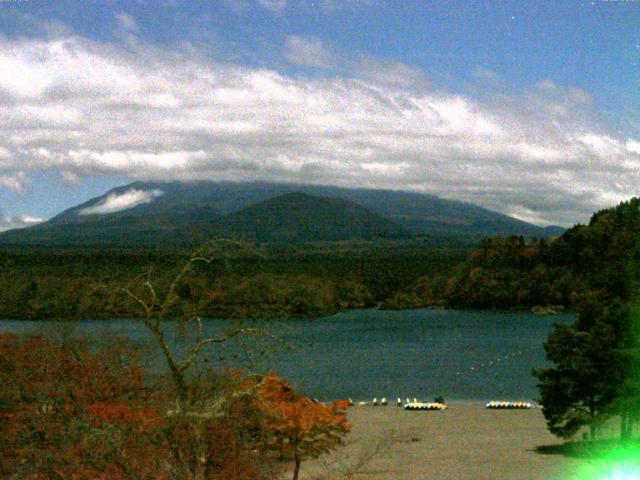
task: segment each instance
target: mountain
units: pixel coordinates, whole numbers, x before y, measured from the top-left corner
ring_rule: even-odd
[[[241,183],[203,181],[199,182],[136,182],[113,189],[103,195],[65,211],[44,223],[23,229],[0,233],[0,244],[66,246],[91,245],[153,245],[167,243],[189,245],[209,235],[241,237],[262,241],[284,241],[333,240],[382,237],[391,238],[421,235],[436,237],[471,237],[521,235],[529,237],[547,237],[560,234],[564,230],[559,227],[544,228],[468,203],[442,199],[432,195],[391,190],[351,189],[341,187],[254,182]]]
[[[282,195],[248,206],[236,213],[223,217],[221,233],[251,240],[270,242],[334,241],[338,240],[409,237],[409,234],[396,224],[350,201],[334,198],[318,197],[299,192],[295,192]]]

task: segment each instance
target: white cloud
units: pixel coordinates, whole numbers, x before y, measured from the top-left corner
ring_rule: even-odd
[[[115,17],[118,27],[126,31],[130,31],[134,32],[138,30],[138,25],[134,18],[130,15],[126,13],[118,13]]]
[[[576,140],[586,146],[598,156],[609,156],[619,152],[622,146],[619,140],[606,135],[592,133],[588,133],[577,137]]]
[[[12,174],[0,175],[0,186],[19,193],[24,193],[24,184],[26,180],[26,174],[22,171]]]
[[[11,158],[13,156],[12,152],[8,150],[8,149],[1,146],[0,147],[0,160],[7,159],[7,160]]]
[[[85,208],[79,211],[79,215],[99,215],[113,213],[129,209],[139,205],[150,203],[155,199],[159,197],[163,194],[162,190],[156,189],[148,191],[134,189],[130,189],[122,193],[114,193],[109,195],[102,201],[98,204],[90,207]]]
[[[137,35],[139,30],[138,25],[134,17],[126,13],[122,12],[115,15],[116,28],[115,32],[116,38],[119,38],[123,44],[131,48],[136,48],[138,45],[138,39]]]
[[[626,143],[626,148],[629,152],[634,153],[640,155],[640,141],[632,140],[633,139],[628,139]]]
[[[307,12],[320,8],[325,13],[332,13],[347,10],[355,10],[372,7],[384,3],[380,0],[317,0],[313,1],[305,0],[301,0],[292,2],[288,0],[222,0],[223,3],[236,13],[244,12],[255,5],[265,8],[274,12],[279,12],[284,10],[288,7],[296,8],[300,11]]]
[[[64,183],[70,185],[79,185],[80,183],[80,178],[76,173],[69,171],[61,171],[60,175]]]
[[[286,37],[284,49],[284,55],[287,60],[293,64],[303,66],[322,68],[330,68],[333,63],[332,54],[321,40],[313,37],[306,37],[294,35],[290,35]]]
[[[322,78],[293,77],[270,69],[242,67],[140,45],[130,48],[102,44],[77,37],[8,40],[0,37],[0,124],[4,126],[0,155],[0,176],[22,185],[30,173],[52,170],[71,181],[91,175],[114,174],[138,179],[161,180],[167,179],[272,180],[418,190],[470,202],[544,222],[572,223],[585,220],[592,210],[606,206],[607,199],[636,195],[640,187],[639,142],[608,129],[587,92],[543,81],[519,94],[481,100],[431,86],[423,72],[407,65],[370,58],[359,59],[351,69]]]
[[[27,227],[42,222],[46,219],[40,217],[36,217],[28,215],[10,216],[4,216],[0,210],[0,232],[12,229],[21,228]]]
[[[287,0],[257,0],[259,5],[263,6],[263,7],[273,11],[278,11],[282,10],[287,7]]]
[[[522,221],[539,225],[544,226],[550,225],[551,224],[537,212],[525,207],[516,205],[512,207],[507,211],[505,212],[506,214]]]
[[[151,169],[157,169],[174,172],[192,167],[196,160],[206,158],[206,153],[202,151],[187,152],[179,151],[174,151],[155,153],[136,151],[114,151],[98,152],[84,149],[79,151],[72,150],[68,152],[70,161],[80,170],[87,170],[88,166],[94,165],[99,166],[102,170],[117,173],[127,172],[134,175],[137,170],[141,172]]]
[[[416,90],[420,90],[424,91],[430,84],[424,72],[399,62],[387,61],[371,57],[362,57],[352,68],[352,75],[374,85],[383,86],[387,88],[397,88],[407,91]]]

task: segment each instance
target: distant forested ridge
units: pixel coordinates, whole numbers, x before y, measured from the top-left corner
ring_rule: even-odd
[[[639,253],[640,227],[640,199],[634,198],[615,207],[599,211],[593,215],[588,225],[576,225],[557,238],[526,241],[523,237],[489,238],[482,241],[459,270],[448,282],[445,294],[448,306],[471,308],[516,308],[555,305],[570,307],[581,305],[585,296],[597,294],[607,296],[614,294],[623,301],[631,300],[633,293],[634,278],[638,275],[630,265],[636,265]]]
[[[448,246],[434,246],[430,238],[394,238],[397,231],[393,225],[374,216],[369,224],[360,224],[357,228],[389,229],[390,238],[333,240],[323,226],[309,222],[305,228],[314,235],[328,234],[325,241],[258,244],[261,254],[216,262],[203,266],[181,284],[178,292],[198,315],[222,317],[304,317],[329,315],[345,309],[378,306],[385,309],[402,309],[429,306],[487,309],[525,309],[554,306],[578,308],[594,295],[604,302],[614,291],[616,298],[626,301],[632,297],[637,273],[630,265],[639,265],[640,199],[633,199],[618,206],[595,213],[588,225],[577,225],[558,237],[547,239],[529,239],[519,236],[485,238],[473,251],[458,236],[447,240]],[[0,250],[0,318],[32,319],[51,318],[113,318],[139,315],[135,303],[118,293],[118,288],[141,289],[148,275],[165,288],[189,255],[188,248],[94,247],[76,248],[6,247]],[[238,231],[248,228],[246,219],[259,222],[263,212],[305,205],[305,194],[286,194],[284,199],[268,200],[248,209],[235,225]],[[342,209],[343,221],[349,223],[349,211],[358,216],[366,215],[361,208],[341,200],[323,200],[318,204],[328,215],[336,208]],[[270,226],[262,232],[268,236]]]
[[[440,249],[409,244],[403,241],[390,240],[386,242],[356,243],[330,242],[298,247],[284,248],[202,264],[178,285],[179,305],[188,305],[192,313],[207,317],[240,318],[283,318],[325,316],[347,309],[373,307],[428,279],[427,288],[438,291],[433,285],[445,285],[448,277],[466,256],[468,250],[457,248]],[[166,289],[189,257],[190,250],[98,249],[14,249],[0,251],[0,319],[86,319],[135,317],[140,315],[139,306],[121,292],[123,287],[144,295],[146,278],[150,278],[159,290]]]
[[[260,182],[244,183],[202,181],[198,182],[137,182],[119,187],[64,212],[39,225],[0,233],[0,318],[36,319],[45,318],[110,318],[139,316],[135,303],[121,295],[122,289],[136,290],[149,277],[165,288],[194,249],[212,239],[252,243],[262,253],[251,258],[238,258],[205,266],[181,282],[179,293],[197,315],[228,317],[303,317],[327,315],[346,309],[377,306],[394,309],[446,304],[446,283],[472,247],[485,236],[520,234],[527,238],[547,237],[563,229],[543,228],[471,204],[410,192]]]

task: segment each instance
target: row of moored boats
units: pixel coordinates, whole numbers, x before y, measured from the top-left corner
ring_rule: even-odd
[[[406,410],[434,410],[441,411],[446,409],[447,405],[443,402],[426,402],[418,401],[415,397],[411,401],[408,397],[404,403],[400,398],[397,397],[396,406],[402,407]],[[505,401],[492,401],[486,404],[486,409],[530,409],[535,407],[532,403],[519,401],[515,402]],[[389,401],[384,397],[379,400],[375,398],[370,402],[365,401],[355,402],[349,398],[349,405],[362,407],[365,406],[385,406],[389,405]]]
[[[447,408],[443,402],[423,402],[419,401],[415,398],[411,401],[408,397],[404,403],[401,398],[397,398],[396,406],[403,407],[407,410],[443,410]],[[389,401],[384,397],[379,400],[375,398],[370,402],[365,401],[355,402],[351,399],[349,399],[349,406],[389,406]]]
[[[530,409],[534,407],[533,403],[525,402],[518,402],[496,401],[492,401],[486,404],[486,408],[491,409]]]

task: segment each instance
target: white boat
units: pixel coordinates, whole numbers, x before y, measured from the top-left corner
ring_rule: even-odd
[[[426,402],[419,402],[415,401],[413,402],[409,402],[404,405],[404,410],[434,410],[441,411],[446,409],[447,407],[444,403]]]
[[[523,402],[517,401],[519,402],[501,401],[492,401],[486,404],[486,408],[491,409],[530,409],[535,406],[531,403],[527,402]]]

